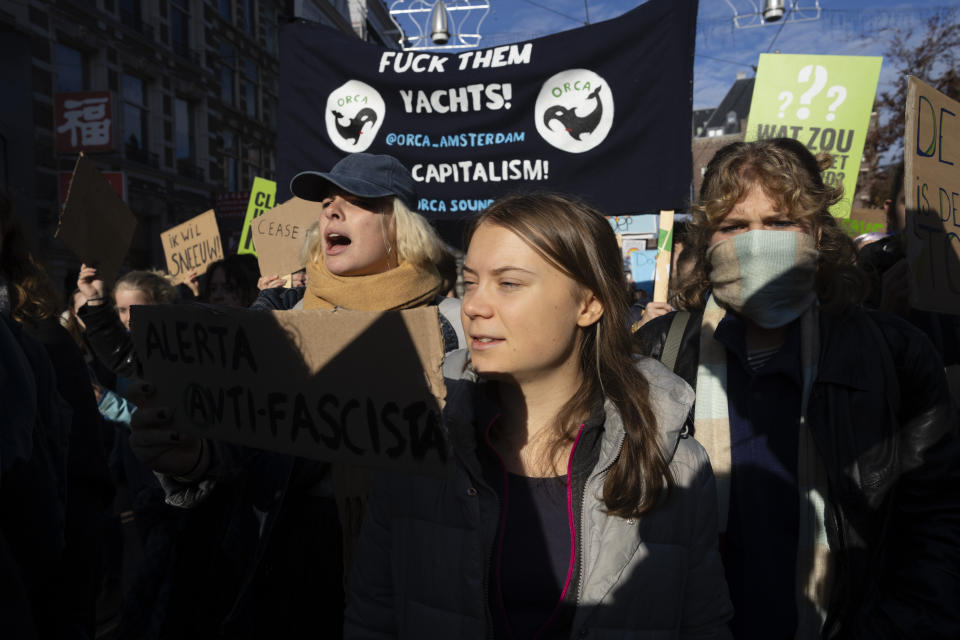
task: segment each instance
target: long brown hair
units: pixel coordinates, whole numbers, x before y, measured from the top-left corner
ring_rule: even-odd
[[[691,251],[694,262],[693,268],[681,281],[677,297],[679,306],[690,310],[704,308],[706,291],[710,286],[710,266],[706,256],[712,235],[726,215],[744,198],[751,187],[756,184],[790,219],[807,224],[818,241],[819,254],[816,277],[816,290],[821,304],[829,310],[838,310],[859,303],[866,293],[866,279],[855,265],[856,247],[830,213],[829,208],[843,198],[841,185],[834,187],[825,184],[821,172],[830,167],[834,161],[829,154],[813,155],[801,142],[788,138],[777,138],[748,143],[733,143],[719,150],[707,166],[698,203],[692,209],[692,219],[687,225],[687,241],[684,252]]]
[[[0,272],[7,280],[9,289],[11,308],[11,317],[20,323],[45,319],[58,315],[58,294],[46,271],[34,257],[29,249],[22,225],[14,213],[11,201],[5,194],[0,193]]]
[[[500,198],[474,220],[467,232],[468,241],[482,224],[493,224],[513,232],[549,263],[596,296],[603,308],[603,316],[593,325],[581,329],[578,359],[583,383],[577,392],[558,412],[552,449],[554,453],[573,443],[580,425],[594,404],[606,397],[619,411],[625,430],[625,440],[619,456],[608,472],[604,482],[603,499],[609,513],[625,518],[636,517],[654,506],[662,493],[672,482],[667,461],[659,445],[657,424],[649,403],[649,384],[635,364],[629,329],[629,297],[620,251],[610,224],[602,214],[581,201],[557,194],[532,194]]]

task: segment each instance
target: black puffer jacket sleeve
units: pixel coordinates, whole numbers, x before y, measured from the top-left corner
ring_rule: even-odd
[[[253,310],[288,310],[292,308],[304,297],[305,287],[288,288],[278,287],[261,290],[258,297],[249,308]]]
[[[142,378],[142,367],[134,350],[132,339],[119,320],[116,313],[110,305],[83,305],[77,313],[86,326],[85,335],[90,346],[96,355],[110,370],[119,375],[130,378]],[[293,288],[295,289],[279,288],[267,289],[261,292],[250,308],[256,310],[289,310],[303,298],[305,287]]]
[[[111,305],[104,304],[93,306],[85,304],[78,311],[79,316],[86,326],[85,334],[89,345],[99,360],[115,373],[128,378],[142,378],[142,368],[134,350],[132,339],[120,321]]]

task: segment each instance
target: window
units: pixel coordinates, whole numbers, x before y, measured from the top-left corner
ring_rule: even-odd
[[[232,7],[232,0],[218,0],[218,10],[221,17],[225,20],[232,24],[233,20]]]
[[[122,23],[123,24],[139,31],[142,29],[142,13],[141,0],[119,0],[119,16]]]
[[[245,114],[251,118],[258,118],[257,91],[258,68],[255,62],[248,59],[243,59],[243,75],[241,89],[244,96],[245,106]]]
[[[252,37],[255,37],[255,26],[254,22],[255,10],[255,0],[240,0],[241,4],[242,12],[241,18],[242,22],[241,27],[244,33]]]
[[[144,79],[124,73],[121,78],[121,91],[123,103],[123,139],[128,153],[138,157],[148,148],[147,131],[147,104]]]
[[[223,141],[222,149],[224,156],[225,185],[228,191],[238,192],[239,179],[238,172],[238,164],[236,156],[236,148],[235,137],[232,131],[222,131]]]
[[[193,120],[191,116],[191,111],[189,103],[185,100],[178,98],[174,102],[174,126],[175,156],[177,160],[191,160],[193,157]]]
[[[55,51],[56,60],[57,92],[74,92],[86,90],[86,67],[83,53],[77,50],[62,44],[56,44]]]
[[[264,10],[263,21],[265,44],[267,51],[274,57],[278,57],[279,54],[277,42],[278,34],[278,24],[277,11],[275,7],[271,6]]]
[[[263,95],[262,105],[263,113],[263,121],[269,126],[274,129],[276,129],[278,125],[277,113],[278,111],[278,101],[276,97],[270,93],[264,92]]]
[[[185,56],[189,54],[190,48],[189,26],[190,28],[189,0],[171,0],[170,28],[171,40],[171,45],[176,53]]]
[[[235,60],[235,53],[234,48],[230,45],[225,43],[221,43],[220,48],[220,56],[221,62],[220,71],[221,91],[220,96],[223,103],[231,106],[235,106],[234,76]]]

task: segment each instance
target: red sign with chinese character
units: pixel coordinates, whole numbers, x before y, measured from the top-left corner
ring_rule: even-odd
[[[62,153],[114,151],[112,106],[110,91],[82,92],[62,93],[56,94],[56,118],[55,127],[57,138],[57,150]]]
[[[122,200],[126,201],[124,185],[124,176],[123,172],[118,172],[102,171],[101,173]],[[59,200],[61,208],[65,204],[73,172],[69,171],[61,171],[59,174]]]

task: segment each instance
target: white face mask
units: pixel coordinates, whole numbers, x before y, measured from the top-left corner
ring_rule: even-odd
[[[792,231],[752,230],[721,241],[707,249],[707,258],[712,268],[710,275],[714,297],[724,306],[750,319],[763,328],[772,328],[785,326],[800,316],[816,298],[814,287],[818,254],[813,237],[806,233]]]

